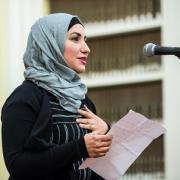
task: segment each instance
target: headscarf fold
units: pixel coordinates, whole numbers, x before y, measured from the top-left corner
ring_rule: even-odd
[[[81,104],[81,100],[85,98],[85,94],[87,93],[87,89],[85,85],[81,81],[79,75],[66,64],[64,57],[64,46],[67,35],[68,27],[73,17],[79,17],[63,13],[59,13],[55,14],[52,14],[39,19],[35,23],[32,27],[28,38],[27,47],[23,59],[25,67],[24,75],[25,79],[33,81],[37,85],[43,88],[52,94],[57,97],[61,106],[68,111],[76,113]]]

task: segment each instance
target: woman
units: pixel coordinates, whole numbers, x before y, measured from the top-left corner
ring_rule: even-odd
[[[25,66],[25,73],[24,71],[25,80],[10,96],[5,103],[2,110],[2,134],[3,152],[6,165],[10,175],[9,180],[50,180],[103,179],[88,168],[84,170],[79,170],[80,164],[88,157],[94,158],[104,156],[108,151],[111,145],[112,137],[106,133],[108,130],[108,126],[102,119],[95,115],[96,113],[95,107],[91,100],[86,95],[87,90],[85,85],[82,83],[78,74],[85,72],[88,56],[90,50],[86,43],[85,29],[78,17],[62,13],[48,15],[39,19],[32,27],[28,39],[27,48],[23,58]]]

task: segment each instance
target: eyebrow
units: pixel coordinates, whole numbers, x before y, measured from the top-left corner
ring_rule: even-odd
[[[80,33],[76,32],[72,32],[70,35],[76,34],[77,36],[81,37],[82,35]],[[84,36],[84,39],[87,39],[87,36]]]

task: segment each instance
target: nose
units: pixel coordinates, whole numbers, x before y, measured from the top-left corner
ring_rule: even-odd
[[[88,43],[84,42],[81,48],[81,52],[84,53],[90,54],[88,53],[90,53],[90,49],[87,44]]]

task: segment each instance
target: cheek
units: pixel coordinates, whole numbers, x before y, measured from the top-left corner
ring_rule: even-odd
[[[77,52],[77,50],[74,46],[68,45],[66,47],[65,45],[64,56],[65,60],[67,60],[68,61],[73,59],[76,58],[78,50]]]

